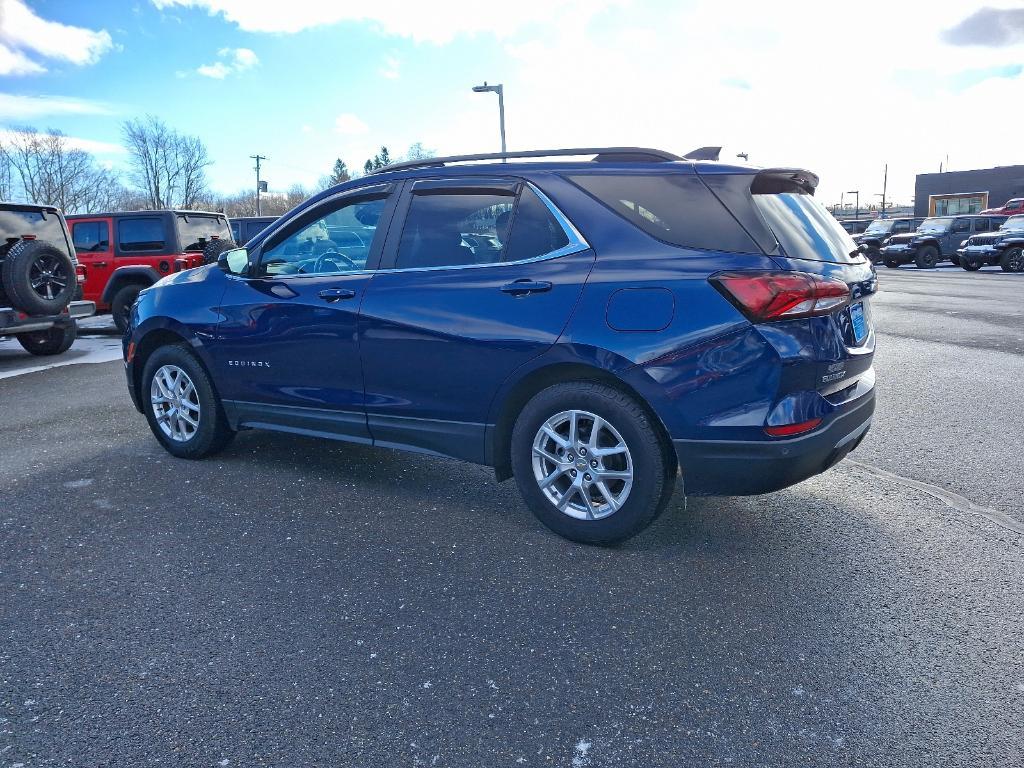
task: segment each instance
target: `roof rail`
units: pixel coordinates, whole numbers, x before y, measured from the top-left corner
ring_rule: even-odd
[[[601,148],[568,148],[545,150],[533,150],[438,157],[393,163],[371,172],[372,174],[417,168],[440,167],[450,163],[480,161],[588,155],[595,155],[595,161],[669,162],[685,159],[668,152],[656,149],[635,147],[605,147]]]

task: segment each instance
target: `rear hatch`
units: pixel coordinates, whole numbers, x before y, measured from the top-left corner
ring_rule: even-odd
[[[827,302],[823,312],[803,312],[797,307],[762,327],[764,333],[773,328],[785,329],[789,336],[803,347],[799,358],[813,364],[814,389],[834,402],[853,396],[859,379],[873,380],[872,366],[874,337],[870,297],[877,291],[877,278],[869,259],[861,252],[851,236],[812,195],[819,179],[813,174],[800,169],[766,169],[755,174],[728,179],[722,174],[702,174],[706,181],[763,249],[782,270],[815,276],[824,280],[824,286],[842,283],[849,291],[848,300],[836,304],[834,311]],[[808,376],[794,375],[794,389],[809,384]],[[782,319],[788,316],[803,318],[790,321]]]

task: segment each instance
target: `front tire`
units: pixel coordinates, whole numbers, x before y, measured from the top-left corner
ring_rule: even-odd
[[[964,256],[964,257],[960,259],[960,265],[964,270],[973,272],[980,270],[983,264],[980,258]]]
[[[931,269],[937,266],[939,259],[939,253],[937,247],[930,245],[925,245],[918,250],[915,261],[917,267],[921,269]]]
[[[884,262],[885,266],[892,269],[896,269],[900,267],[900,262],[898,259],[891,257],[885,257]]]
[[[666,506],[672,492],[675,463],[647,412],[630,396],[607,386],[592,382],[566,382],[541,391],[530,400],[519,415],[513,431],[511,449],[513,473],[522,496],[537,518],[556,534],[581,543],[607,545],[626,540],[648,527]]]
[[[215,454],[228,445],[236,434],[230,427],[208,374],[192,353],[182,346],[161,347],[148,358],[143,373],[141,395],[147,420],[153,433],[164,448],[178,458],[199,459]]]
[[[61,354],[69,349],[75,341],[77,334],[76,324],[72,323],[58,325],[46,330],[23,333],[17,336],[18,341],[25,350],[33,355],[46,356]]]
[[[1015,273],[1019,273],[1024,272],[1024,248],[1016,247],[1007,250],[1002,256],[1000,260],[1000,267],[1004,272]]]

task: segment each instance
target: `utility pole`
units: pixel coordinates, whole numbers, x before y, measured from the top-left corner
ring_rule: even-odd
[[[882,217],[885,218],[886,204],[887,180],[887,162],[884,169],[883,189],[882,198]]]
[[[260,179],[261,161],[267,159],[266,156],[262,156],[258,154],[249,157],[255,160],[256,186],[256,215],[261,216],[261,199],[260,201],[261,184]]]

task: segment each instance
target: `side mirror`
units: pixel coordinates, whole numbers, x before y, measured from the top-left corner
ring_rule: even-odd
[[[218,257],[218,265],[221,270],[227,273],[237,275],[244,276],[248,274],[250,265],[249,255],[245,247],[222,252]]]

